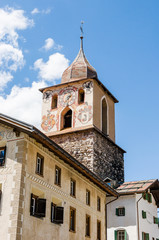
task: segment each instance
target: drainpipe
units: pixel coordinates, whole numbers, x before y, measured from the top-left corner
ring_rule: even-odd
[[[106,238],[105,239],[107,240],[107,219],[108,221],[107,216],[107,205],[113,202],[119,198],[119,196],[116,197],[116,198],[105,204],[105,232]]]
[[[142,198],[142,195],[137,202],[136,205],[137,203],[137,224],[138,236],[138,240],[140,240],[140,234],[139,221],[139,206],[138,208],[139,202]]]

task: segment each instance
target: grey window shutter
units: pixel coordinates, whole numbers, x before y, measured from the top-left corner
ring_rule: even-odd
[[[61,224],[63,223],[64,212],[64,208],[62,207],[57,206],[56,209],[56,223]]]
[[[31,198],[33,198],[33,194],[31,193],[30,206],[30,215],[33,215],[32,207],[33,203],[33,199]]]
[[[125,216],[125,206],[123,209],[123,216]]]
[[[45,217],[46,205],[46,199],[38,198],[37,203],[37,215],[40,217]]]

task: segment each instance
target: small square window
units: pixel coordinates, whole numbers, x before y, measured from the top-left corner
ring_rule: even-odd
[[[88,215],[86,215],[86,236],[89,237],[90,237],[90,216]]]
[[[75,209],[71,207],[70,208],[70,231],[71,231],[75,232],[75,228],[76,214],[76,209]]]
[[[70,195],[75,197],[76,193],[76,181],[72,179],[71,178],[70,185]]]
[[[89,205],[90,205],[90,191],[88,190],[86,190],[86,204]]]
[[[119,216],[125,216],[125,208],[123,207],[119,207],[121,208],[116,208],[116,215]]]
[[[60,168],[57,166],[55,166],[55,184],[59,186],[61,186],[61,168]]]
[[[6,147],[1,147],[0,150],[0,166],[4,166],[5,164],[5,157],[6,151]]]
[[[36,174],[38,174],[42,176],[43,176],[44,161],[44,157],[38,153],[37,153],[36,168]]]
[[[101,200],[99,196],[97,198],[97,210],[100,211],[101,209]]]

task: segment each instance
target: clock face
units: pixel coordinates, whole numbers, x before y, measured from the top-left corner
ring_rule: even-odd
[[[68,106],[69,106],[73,104],[75,101],[75,92],[73,88],[68,88],[64,89],[61,93],[60,100],[60,105],[65,106],[63,107]]]

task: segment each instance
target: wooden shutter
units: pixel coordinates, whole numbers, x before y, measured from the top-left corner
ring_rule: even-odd
[[[33,199],[31,198],[33,198],[33,194],[31,193],[30,206],[30,215],[33,215],[32,207],[33,203]]]
[[[119,216],[119,212],[117,207],[116,210],[116,216]]]
[[[115,229],[114,234],[114,239],[117,240],[117,231]]]
[[[125,216],[125,208],[123,208],[123,216]]]
[[[125,240],[127,240],[127,233],[125,229]]]
[[[63,224],[64,208],[62,207],[57,206],[55,207],[56,211],[56,223],[61,224]]]
[[[45,217],[46,205],[46,199],[38,198],[37,201],[37,215],[40,217]]]
[[[150,199],[149,198],[149,194],[147,192],[146,194],[146,200]]]
[[[142,218],[145,219],[146,217],[146,212],[142,210]]]
[[[149,240],[149,235],[150,234],[146,233],[146,240]]]
[[[54,215],[55,215],[53,207],[54,207],[54,205],[51,201],[51,222],[54,222]]]

